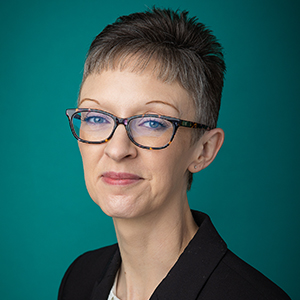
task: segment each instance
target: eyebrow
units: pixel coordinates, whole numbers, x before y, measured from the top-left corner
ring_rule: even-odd
[[[159,100],[152,100],[147,102],[146,101],[146,105],[152,104],[153,103],[157,103],[170,106],[180,113],[180,112],[173,104]],[[85,101],[92,101],[98,104],[99,106],[100,104],[100,102],[98,100],[89,98],[86,98],[82,99],[79,103],[79,105],[83,103]]]
[[[166,105],[170,106],[180,113],[180,112],[173,104],[159,100],[153,100],[148,102],[147,101],[146,105],[154,103],[157,103]]]
[[[85,101],[91,101],[96,102],[99,106],[100,104],[101,103],[97,100],[88,98],[85,98],[81,100],[78,104],[79,105]]]

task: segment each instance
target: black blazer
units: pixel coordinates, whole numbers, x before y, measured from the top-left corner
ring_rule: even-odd
[[[270,300],[283,300],[290,299],[288,295],[266,277],[239,258],[228,249],[225,243],[219,235],[207,215],[193,210],[193,215],[199,229],[169,273],[162,281],[151,296],[150,300]],[[58,300],[107,300],[108,296],[121,263],[121,259],[118,244],[88,252],[77,258],[71,265],[65,274],[60,286]]]

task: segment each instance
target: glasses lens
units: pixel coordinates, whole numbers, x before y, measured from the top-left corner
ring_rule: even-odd
[[[139,117],[131,120],[129,124],[130,129],[132,137],[138,144],[148,147],[155,148],[163,147],[167,145],[171,139],[173,134],[174,128],[172,122],[162,118],[149,116]]]
[[[113,130],[114,126],[114,119],[108,115],[100,112],[86,111],[88,112],[78,112],[74,115],[72,120],[74,129],[77,136],[81,139],[91,142],[101,142],[107,139],[111,134]]]

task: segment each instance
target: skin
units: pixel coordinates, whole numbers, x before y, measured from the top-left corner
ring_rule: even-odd
[[[191,145],[191,129],[180,127],[171,145],[163,150],[148,150],[137,147],[129,140],[124,125],[119,125],[111,140],[104,144],[96,145],[79,143],[84,169],[86,185],[91,198],[98,204],[105,213],[113,218],[122,258],[122,263],[119,275],[117,289],[117,295],[121,300],[132,299],[148,299],[159,283],[166,275],[196,232],[197,228],[191,214],[187,199],[186,190],[187,182],[186,178],[187,170],[194,173],[199,171],[207,166],[212,162],[223,142],[224,134],[221,129],[215,129],[205,133],[197,143]],[[83,85],[81,91],[79,107],[101,109],[123,118],[145,113],[162,114],[187,120],[194,121],[194,108],[190,96],[177,82],[167,83],[157,80],[150,70],[145,70],[141,75],[125,70],[109,70],[88,76]]]

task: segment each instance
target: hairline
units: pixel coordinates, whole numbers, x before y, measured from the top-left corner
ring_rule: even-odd
[[[123,71],[128,71],[136,74],[141,75],[146,71],[150,71],[152,76],[155,76],[157,80],[161,82],[170,84],[174,83],[178,83],[188,94],[189,98],[193,105],[195,110],[195,114],[193,117],[196,122],[200,122],[201,118],[201,114],[200,109],[198,102],[192,92],[186,89],[183,85],[179,78],[168,74],[170,73],[165,73],[165,76],[161,76],[162,63],[154,59],[149,60],[146,64],[143,64],[142,58],[134,56],[129,53],[128,56],[130,57],[125,57],[125,62],[124,59],[116,61],[110,60],[97,66],[96,65],[91,69],[87,73],[86,69],[85,69],[79,91],[77,101],[77,106],[79,106],[82,88],[86,80],[89,76],[96,75],[100,75],[101,73],[109,70],[114,71],[118,70],[122,72]]]

